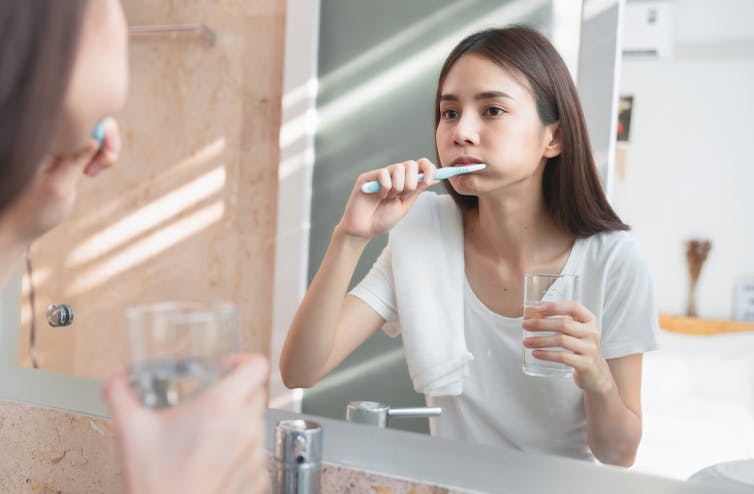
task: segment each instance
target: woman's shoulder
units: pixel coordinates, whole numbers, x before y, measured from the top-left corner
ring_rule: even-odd
[[[580,240],[583,242],[586,253],[586,257],[592,261],[607,267],[644,265],[645,261],[645,257],[640,245],[633,234],[627,231],[604,231]]]

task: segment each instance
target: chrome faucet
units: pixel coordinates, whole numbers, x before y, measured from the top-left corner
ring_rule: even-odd
[[[392,407],[381,403],[368,401],[354,401],[347,404],[346,415],[346,420],[350,422],[372,425],[386,429],[389,425],[389,419],[394,417],[419,418],[435,416],[441,415],[442,409],[437,407],[390,408]]]
[[[274,442],[273,489],[273,494],[320,494],[322,447],[322,429],[318,423],[307,420],[282,420],[277,423]]]

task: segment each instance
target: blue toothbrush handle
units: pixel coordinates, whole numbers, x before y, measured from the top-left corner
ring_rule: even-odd
[[[92,133],[92,137],[98,142],[100,147],[102,147],[104,141],[105,135],[105,123],[103,119],[97,123]]]
[[[371,181],[362,185],[361,188],[362,192],[367,193],[378,193],[381,187],[378,181]]]
[[[378,193],[381,187],[379,181],[371,181],[362,185],[361,190],[365,193]],[[436,175],[435,179],[439,180],[447,177],[442,176],[439,169]],[[417,175],[417,181],[420,182],[425,178],[423,173]]]
[[[437,170],[435,176],[435,180],[441,180],[446,179],[458,174],[462,173],[462,171],[456,168],[445,167]],[[381,189],[379,181],[371,181],[362,185],[361,188],[362,192],[367,193],[377,193]],[[417,177],[417,181],[421,182],[425,176],[421,172]]]

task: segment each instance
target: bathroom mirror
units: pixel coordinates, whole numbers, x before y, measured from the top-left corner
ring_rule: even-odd
[[[422,156],[435,160],[433,112],[437,78],[444,58],[464,36],[487,27],[521,24],[535,28],[550,39],[562,55],[577,82],[603,184],[609,189],[611,181],[609,161],[613,144],[618,26],[621,2],[498,1],[450,2],[393,2],[390,15],[380,13],[385,6],[345,1],[323,1],[320,20],[319,83],[314,169],[313,173],[308,277],[311,281],[324,255],[334,226],[340,217],[357,175],[368,170]],[[307,413],[342,418],[349,400],[379,401],[395,407],[423,406],[425,397],[414,392],[408,374],[400,338],[392,338],[379,331],[320,383],[303,392],[302,410]],[[364,277],[387,242],[387,235],[370,242],[357,267],[352,287]],[[427,419],[394,421],[396,427],[428,433]],[[444,193],[443,186],[437,185],[433,189]]]

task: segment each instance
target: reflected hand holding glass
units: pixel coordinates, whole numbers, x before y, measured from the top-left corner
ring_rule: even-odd
[[[613,385],[613,378],[609,367],[602,354],[600,343],[600,334],[594,315],[576,299],[578,277],[573,275],[548,275],[525,273],[525,297],[523,330],[523,371],[529,375],[547,377],[573,377],[578,387],[585,391],[604,392]]]

